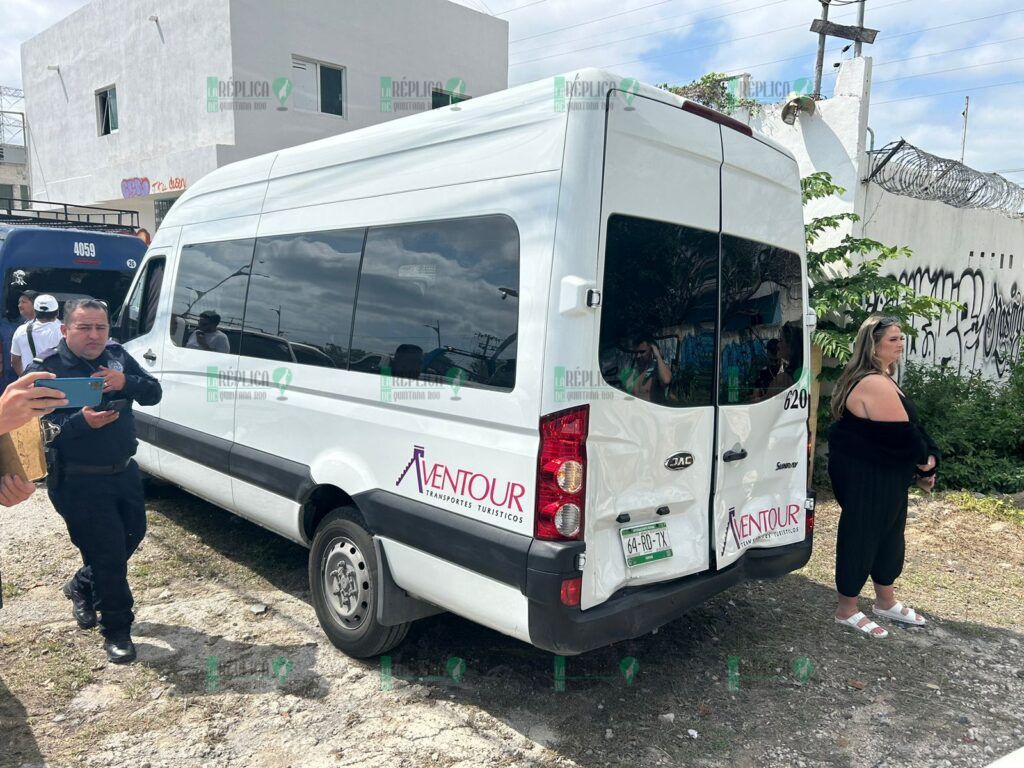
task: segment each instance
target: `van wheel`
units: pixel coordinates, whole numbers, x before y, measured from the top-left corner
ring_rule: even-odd
[[[309,556],[309,578],[313,603],[319,622],[333,645],[354,658],[365,658],[380,655],[400,644],[409,630],[410,623],[390,627],[379,624],[376,617],[379,577],[379,569],[371,536],[364,528],[358,512],[354,507],[342,507],[329,512],[317,529]]]

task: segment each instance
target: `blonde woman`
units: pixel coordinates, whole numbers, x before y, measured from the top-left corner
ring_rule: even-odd
[[[836,556],[836,584],[839,597],[835,621],[873,638],[887,638],[888,632],[858,610],[858,597],[869,576],[872,580],[876,597],[872,610],[873,615],[920,627],[926,623],[925,617],[896,601],[893,584],[902,571],[905,551],[904,530],[907,516],[908,486],[915,482],[929,492],[934,484],[939,452],[918,422],[915,406],[892,379],[904,349],[904,337],[896,319],[873,314],[861,325],[854,344],[853,355],[838,380],[831,399],[831,411],[835,422],[829,436],[829,472],[836,498],[842,510],[838,530]]]

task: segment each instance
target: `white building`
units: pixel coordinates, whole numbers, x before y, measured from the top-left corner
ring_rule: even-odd
[[[768,105],[750,121],[754,128],[789,148],[796,155],[802,175],[826,170],[847,193],[842,197],[812,201],[804,211],[808,218],[842,212],[857,213],[859,222],[844,222],[831,241],[822,241],[821,246],[835,245],[843,234],[870,238],[887,245],[908,246],[914,254],[908,259],[888,262],[887,270],[920,293],[964,303],[965,309],[935,322],[922,323],[906,347],[908,360],[951,364],[962,372],[977,371],[993,379],[1007,376],[1009,361],[1019,358],[1024,333],[1024,212],[1019,208],[1024,192],[993,174],[987,178],[952,161],[931,158],[920,173],[909,173],[904,165],[902,176],[894,180],[890,175],[903,160],[897,153],[890,160],[889,174],[876,171],[890,153],[881,146],[900,137],[874,137],[869,126],[871,58],[857,58],[843,62],[832,97],[816,102],[814,114],[801,113],[791,126],[781,119],[781,104]],[[999,210],[992,198],[1008,200]]]
[[[34,198],[139,210],[141,224],[152,231],[175,197],[206,173],[227,163],[506,88],[508,23],[445,0],[173,0],[95,0],[22,45],[21,53],[31,162],[31,184]]]

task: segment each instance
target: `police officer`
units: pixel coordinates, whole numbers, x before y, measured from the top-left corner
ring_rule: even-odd
[[[96,626],[98,611],[105,652],[112,663],[128,663],[135,659],[136,651],[130,635],[134,600],[127,581],[127,562],[145,536],[146,523],[143,493],[138,467],[132,459],[137,447],[131,406],[134,400],[145,406],[159,403],[162,393],[159,382],[147,373],[118,343],[108,343],[110,326],[106,305],[91,298],[66,301],[61,343],[44,357],[35,359],[27,371],[49,371],[59,378],[98,377],[104,379],[102,402],[94,408],[60,409],[43,419],[59,430],[48,447],[48,489],[50,499],[66,523],[72,542],[79,548],[84,564],[62,590],[73,603],[73,614],[82,629]]]

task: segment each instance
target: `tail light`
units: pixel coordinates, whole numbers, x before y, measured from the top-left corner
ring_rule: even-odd
[[[540,446],[538,460],[535,538],[548,540],[578,540],[582,535],[585,511],[586,447],[589,419],[589,406],[586,405],[544,416],[540,419]]]
[[[562,604],[568,607],[575,607],[580,605],[582,577],[573,577],[575,578],[566,579],[561,583],[560,597]]]

